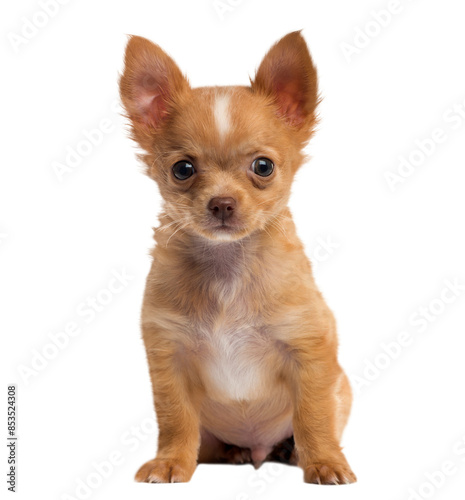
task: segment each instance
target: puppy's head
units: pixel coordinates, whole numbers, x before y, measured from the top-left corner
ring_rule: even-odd
[[[147,167],[147,172],[158,184],[165,203],[165,212],[185,230],[212,240],[226,241],[237,240],[265,227],[279,216],[287,204],[292,178],[303,160],[302,149],[311,136],[315,120],[315,110],[318,100],[316,71],[304,40],[298,31],[287,35],[273,46],[263,60],[250,87],[218,87],[192,88],[175,63],[160,47],[141,37],[131,37],[127,45],[124,72],[120,81],[121,98],[131,123],[133,137],[146,153],[142,157]]]

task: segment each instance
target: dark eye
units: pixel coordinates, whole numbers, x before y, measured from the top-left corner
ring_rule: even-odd
[[[260,176],[265,177],[271,175],[274,169],[274,165],[272,161],[266,158],[258,158],[253,161],[252,166],[254,173]]]
[[[194,166],[189,162],[184,160],[176,163],[172,168],[173,174],[177,179],[181,180],[185,180],[192,176],[195,172]]]

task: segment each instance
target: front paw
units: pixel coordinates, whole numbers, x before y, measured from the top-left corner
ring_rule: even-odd
[[[340,464],[327,462],[325,463],[314,463],[304,468],[304,481],[307,483],[326,485],[331,485],[348,484],[353,483],[357,480],[355,475],[347,464]]]
[[[135,479],[137,482],[160,483],[169,483],[186,482],[190,480],[196,467],[196,463],[191,464],[179,459],[168,459],[156,458],[149,461],[142,466],[135,475]]]

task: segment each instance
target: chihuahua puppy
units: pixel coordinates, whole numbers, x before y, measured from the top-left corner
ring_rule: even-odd
[[[192,88],[175,63],[160,47],[141,37],[130,36],[125,55],[125,68],[120,80],[120,93],[132,130],[132,136],[144,152],[141,157],[149,176],[156,181],[164,201],[159,227],[155,229],[153,263],[147,282],[142,312],[142,331],[148,359],[159,432],[157,457],[143,465],[136,475],[136,481],[161,483],[189,481],[198,463],[252,463],[256,468],[268,459],[301,466],[306,482],[321,484],[353,483],[356,479],[341,450],[340,441],[351,408],[351,392],[348,380],[337,361],[337,338],[335,320],[318,289],[287,206],[293,177],[305,158],[303,151],[313,132],[318,95],[316,70],[301,32],[293,32],[278,41],[265,56],[250,86]]]

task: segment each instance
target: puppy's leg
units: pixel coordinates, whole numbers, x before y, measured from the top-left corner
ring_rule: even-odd
[[[352,404],[352,392],[348,377],[343,371],[338,380],[336,387],[336,397],[337,407],[336,416],[337,420],[336,425],[336,431],[339,441],[342,437],[343,432],[348,420]]]
[[[339,443],[343,428],[347,419],[351,400],[350,389],[345,375],[337,362],[335,345],[324,346],[325,342],[306,342],[302,340],[293,346],[294,352],[298,352],[298,358],[292,368],[290,389],[293,396],[294,404],[293,429],[299,465],[303,468],[305,482],[320,484],[343,484],[355,482],[356,478],[341,450]]]
[[[294,437],[292,436],[286,439],[275,445],[271,453],[267,456],[266,461],[277,462],[286,464],[291,465],[297,465],[298,463],[295,447]]]
[[[189,481],[196,467],[200,436],[200,426],[199,421],[201,397],[200,390],[192,381],[192,374],[187,372],[187,367],[179,357],[175,344],[167,339],[168,336],[152,327],[143,327],[143,336],[147,351],[151,380],[159,430],[157,457],[143,465],[136,474],[135,481],[160,483]]]

